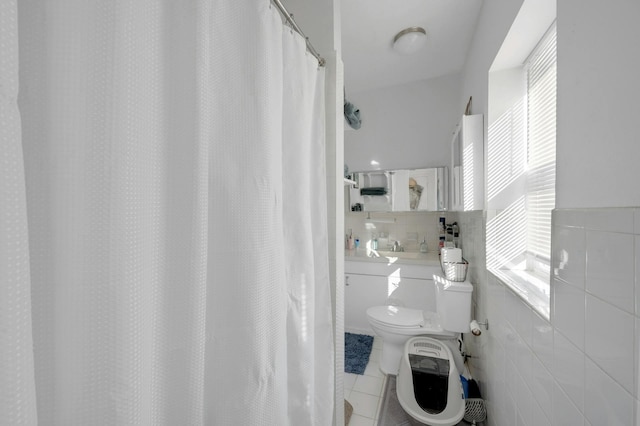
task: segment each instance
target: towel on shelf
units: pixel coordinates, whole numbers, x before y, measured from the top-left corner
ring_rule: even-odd
[[[360,191],[360,195],[376,195],[378,196],[387,194],[387,189],[383,187],[368,187],[366,188],[361,188]]]

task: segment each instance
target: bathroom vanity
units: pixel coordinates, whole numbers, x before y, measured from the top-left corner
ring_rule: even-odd
[[[387,252],[378,252],[380,257],[369,258],[364,250],[359,253],[348,251],[345,260],[345,331],[374,335],[366,316],[366,309],[373,306],[389,304],[404,306],[417,309],[435,310],[435,289],[432,275],[441,273],[438,255],[434,252],[430,253],[406,252],[401,253]]]

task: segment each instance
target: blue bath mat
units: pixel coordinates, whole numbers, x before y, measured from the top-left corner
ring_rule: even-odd
[[[345,372],[362,375],[364,372],[370,356],[373,342],[373,336],[350,333],[346,332],[345,335]]]

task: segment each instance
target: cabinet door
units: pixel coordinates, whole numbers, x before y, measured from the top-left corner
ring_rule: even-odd
[[[484,119],[482,114],[463,116],[454,133],[451,150],[452,154],[451,173],[450,179],[451,183],[451,210],[458,211],[483,210],[484,206]]]
[[[369,275],[346,274],[345,277],[345,329],[349,330],[365,332],[374,334],[368,322],[366,315],[366,310],[370,307],[383,304],[386,298],[386,291],[387,281],[386,277]]]

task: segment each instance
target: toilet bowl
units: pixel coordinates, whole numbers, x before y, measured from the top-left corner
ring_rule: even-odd
[[[463,390],[458,369],[453,359],[453,354],[449,348],[440,341],[432,338],[420,336],[411,338],[406,342],[400,363],[396,389],[398,400],[404,411],[417,421],[433,426],[451,426],[456,424],[463,418],[465,411],[465,403]]]

